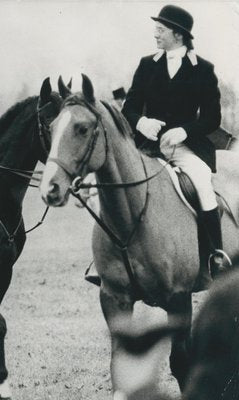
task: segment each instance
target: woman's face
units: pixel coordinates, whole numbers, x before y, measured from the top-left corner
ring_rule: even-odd
[[[160,22],[156,20],[154,35],[155,38],[157,43],[157,47],[160,49],[167,50],[165,51],[171,50],[177,47],[177,41],[173,32],[173,30],[168,28]]]

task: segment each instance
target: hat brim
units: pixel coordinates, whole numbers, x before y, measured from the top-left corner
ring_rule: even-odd
[[[194,39],[194,38],[190,31],[187,30],[182,26],[181,25],[174,22],[168,19],[161,17],[151,17],[152,20],[160,22],[162,21],[163,22],[167,22],[175,26],[180,28],[181,29],[187,34],[190,39]]]

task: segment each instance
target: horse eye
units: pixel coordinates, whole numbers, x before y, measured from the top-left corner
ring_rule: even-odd
[[[75,133],[78,134],[85,135],[87,132],[87,127],[79,124],[75,124],[74,129]]]
[[[87,128],[84,126],[79,128],[79,133],[84,135],[85,134],[87,133]]]

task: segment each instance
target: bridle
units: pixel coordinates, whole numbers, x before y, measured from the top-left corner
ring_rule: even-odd
[[[48,102],[41,107],[40,106],[40,97],[38,100],[36,112],[32,115],[37,115],[38,129],[39,134],[40,142],[42,146],[42,149],[47,159],[50,149],[50,132],[49,128],[46,124],[42,119],[40,115],[41,111],[48,107],[51,103],[52,102]],[[4,172],[9,172],[15,175],[19,176],[23,178],[29,179],[36,182],[40,182],[41,178],[35,175],[42,175],[43,171],[33,170],[25,170],[16,168],[12,168],[0,165],[0,171],[2,170]],[[39,187],[38,186],[30,184],[29,185],[30,186],[35,187]]]
[[[37,119],[39,136],[42,149],[45,158],[46,160],[50,151],[51,142],[49,125],[47,125],[41,116],[41,112],[48,107],[51,103],[50,101],[45,104],[42,106],[40,106],[40,96],[38,99],[36,114],[37,112]]]
[[[150,176],[147,176],[147,172],[144,160],[140,152],[141,158],[145,175],[144,179],[138,181],[122,183],[106,183],[108,182],[94,184],[88,183],[84,183],[81,176],[71,171],[64,161],[63,161],[58,158],[48,158],[48,161],[51,161],[55,163],[71,178],[72,182],[69,188],[70,193],[80,201],[97,223],[107,235],[111,241],[120,251],[127,274],[133,290],[133,296],[136,301],[145,297],[145,293],[136,279],[134,271],[131,264],[128,252],[128,248],[138,227],[143,220],[148,207],[149,195],[149,181],[159,175],[170,161],[169,159],[162,168],[154,174]],[[88,205],[86,201],[80,196],[80,190],[84,188],[86,189],[95,188],[99,189],[104,187],[111,188],[126,188],[138,186],[145,183],[147,185],[144,205],[137,218],[132,229],[124,243],[113,231]],[[106,148],[106,158],[108,150],[107,130],[104,125],[99,112],[91,105],[84,100],[73,101],[71,97],[68,103],[63,104],[63,109],[65,105],[82,105],[87,107],[97,118],[92,140],[90,141],[90,145],[79,162],[85,165],[81,168],[81,172],[86,164],[89,163],[95,147],[100,130],[99,125],[101,126],[104,133]],[[175,147],[172,154],[173,155]]]
[[[77,105],[85,107],[90,111],[91,111],[96,118],[96,123],[92,134],[86,150],[82,157],[78,162],[80,166],[80,170],[76,173],[76,172],[71,171],[67,164],[62,160],[56,157],[49,157],[47,161],[53,162],[56,164],[70,177],[71,181],[80,177],[84,169],[89,163],[91,159],[93,153],[96,146],[100,131],[101,126],[104,136],[105,140],[105,146],[106,152],[105,157],[107,157],[108,147],[107,132],[102,120],[101,116],[97,110],[89,103],[85,100],[81,99],[75,96],[73,98],[67,99],[63,104],[62,108],[69,106]]]

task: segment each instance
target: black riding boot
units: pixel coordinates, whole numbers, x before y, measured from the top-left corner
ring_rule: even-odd
[[[218,206],[217,208],[207,211],[203,211],[202,214],[203,223],[205,228],[206,233],[208,236],[208,241],[211,254],[210,254],[208,263],[209,267],[209,271],[213,279],[218,276],[222,273],[226,272],[232,265],[231,261],[229,257],[223,250],[221,223],[219,211]]]

